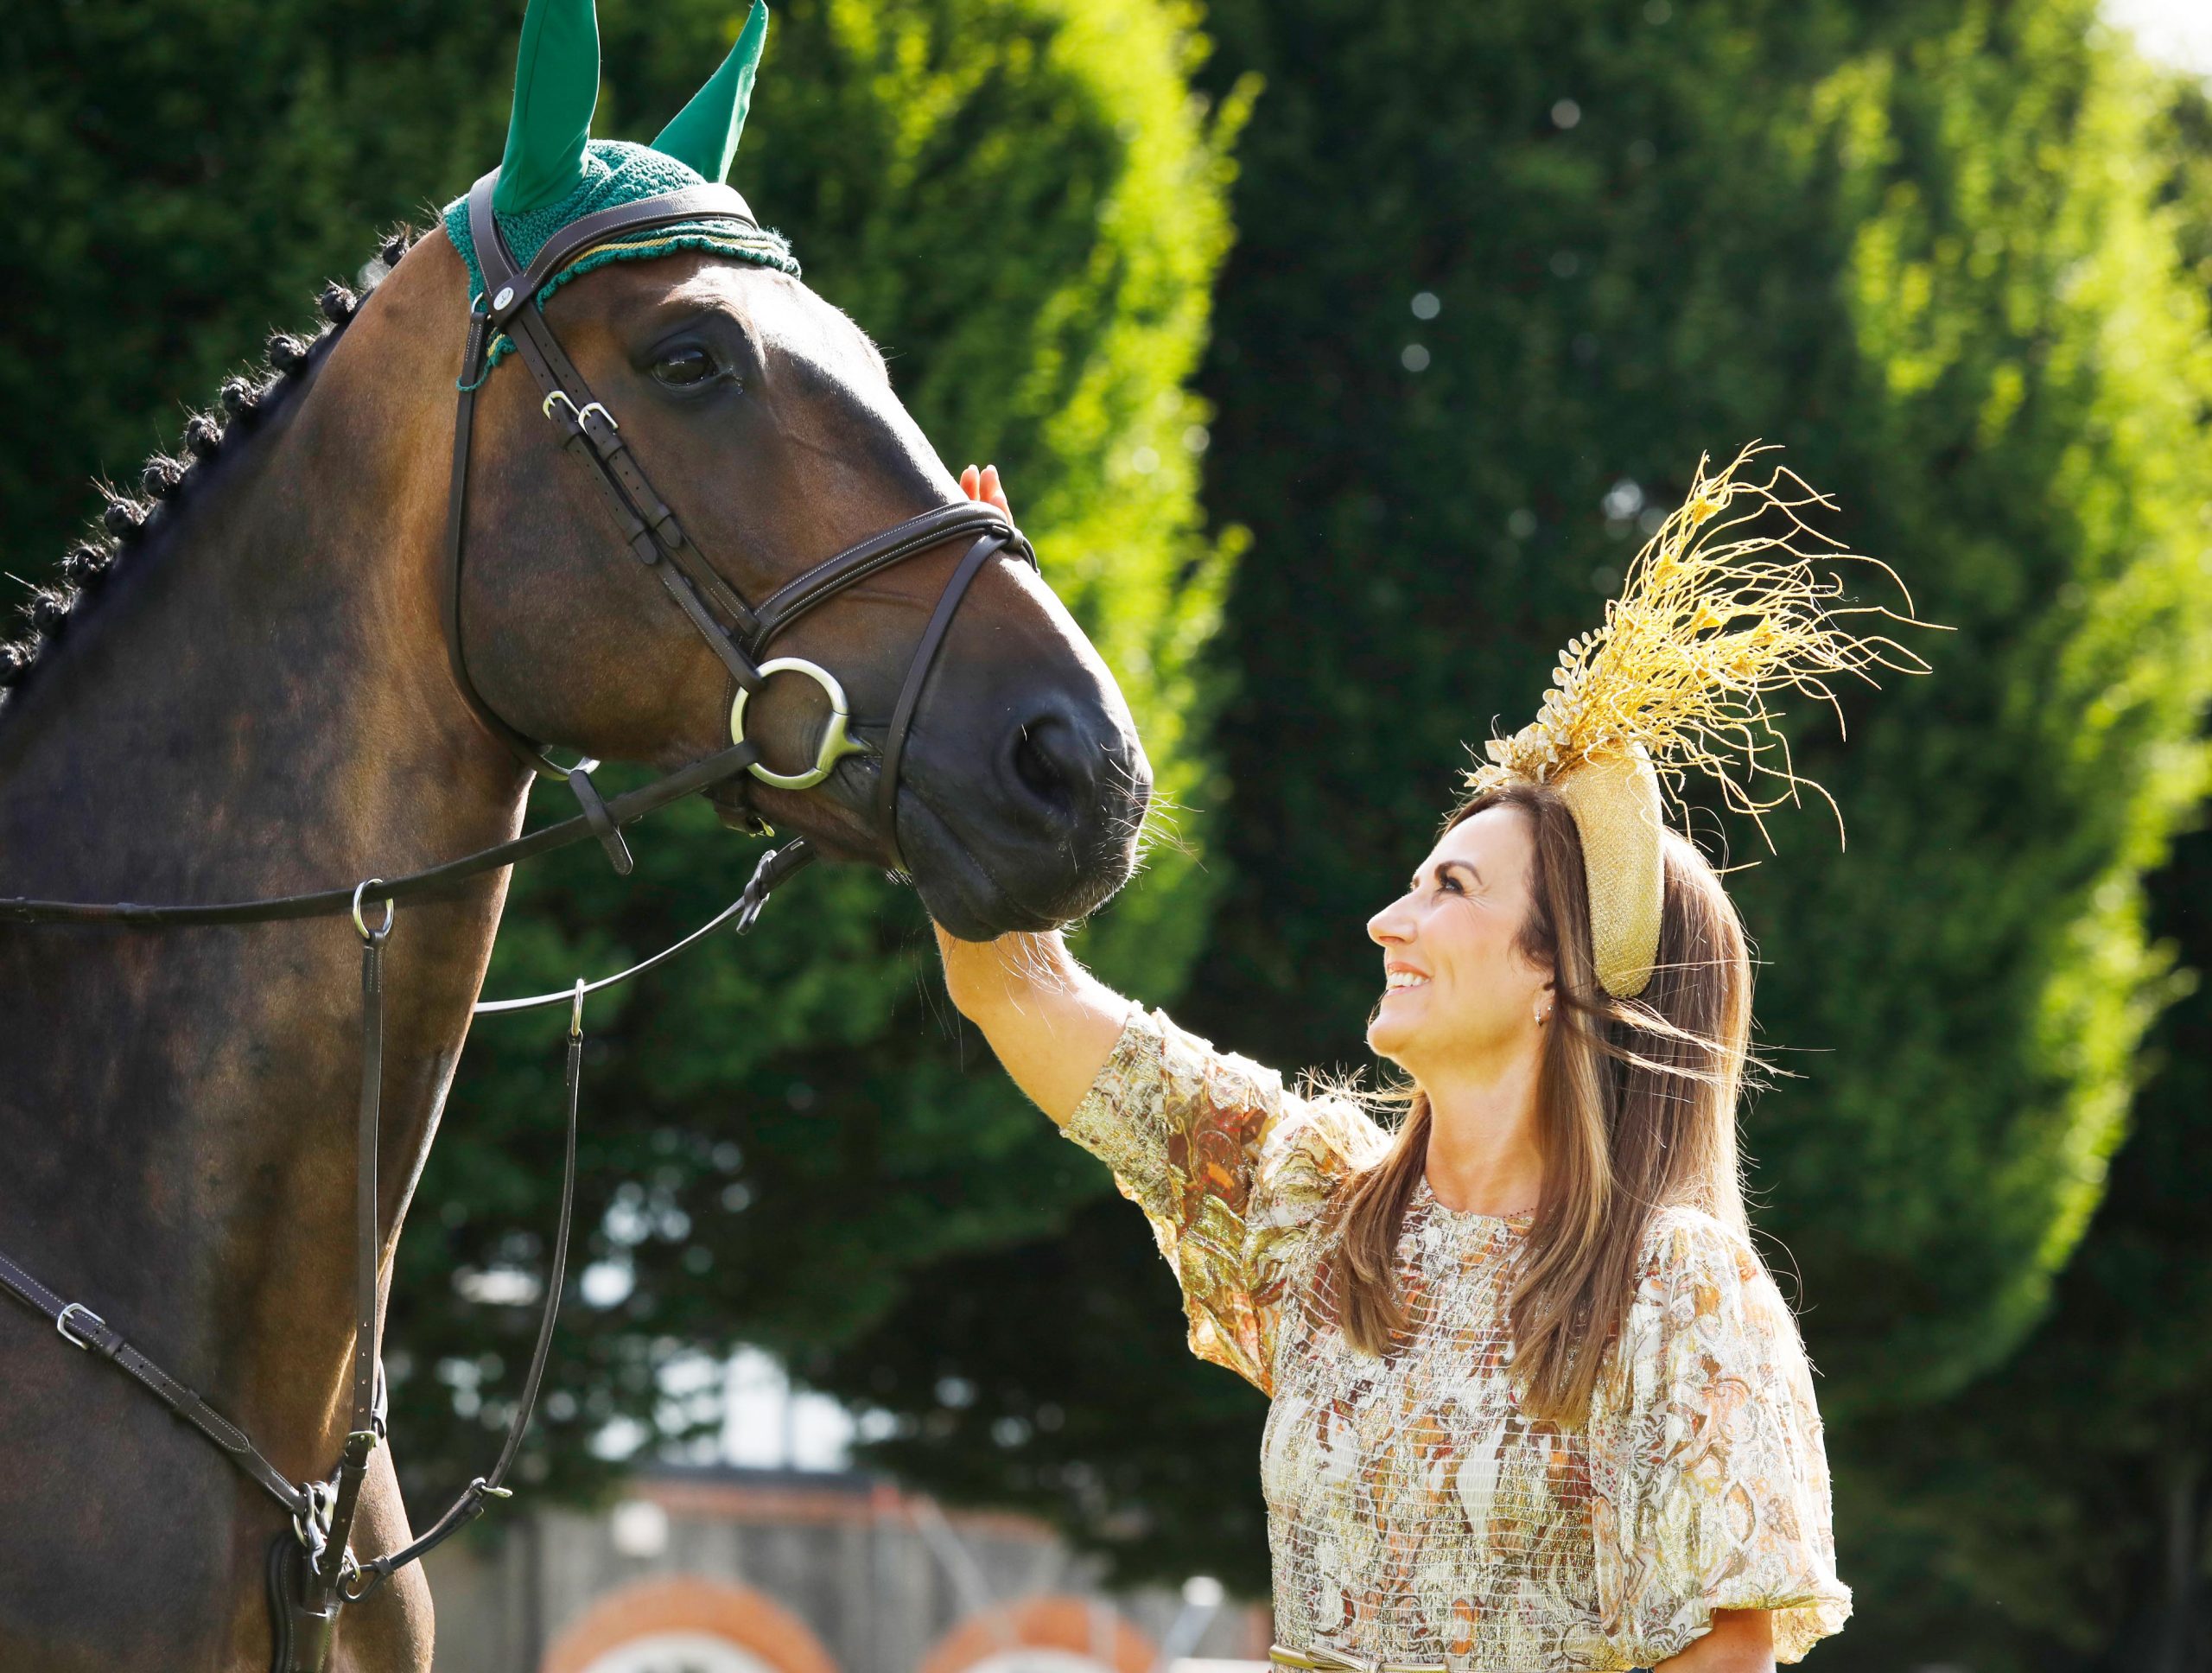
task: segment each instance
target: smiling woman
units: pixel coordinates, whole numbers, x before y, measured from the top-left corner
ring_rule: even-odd
[[[973,946],[941,937],[951,996],[1065,1135],[1101,1157],[1145,1214],[1182,1288],[1193,1353],[1236,1371],[1271,1397],[1260,1464],[1273,1549],[1278,1663],[1500,1673],[1541,1668],[1719,1673],[1796,1661],[1848,1618],[1852,1593],[1836,1575],[1822,1428],[1796,1324],[1749,1238],[1734,1133],[1749,1053],[1751,970],[1744,931],[1711,863],[1666,823],[1658,773],[1700,766],[1756,813],[1762,772],[1795,789],[1760,694],[1891,660],[1890,642],[1844,633],[1827,606],[1840,586],[1814,576],[1796,511],[1814,499],[1784,473],[1746,481],[1742,460],[1697,484],[1638,558],[1603,628],[1568,647],[1536,723],[1499,741],[1401,895],[1368,922],[1383,969],[1368,1044],[1407,1075],[1395,1135],[1348,1093],[1287,1091],[1280,1075],[1214,1047],[1110,992],[1077,965],[1057,934]]]

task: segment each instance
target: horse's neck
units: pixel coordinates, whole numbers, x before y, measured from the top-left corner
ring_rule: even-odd
[[[520,822],[520,775],[452,691],[435,603],[442,436],[401,437],[346,409],[342,337],[317,378],[180,509],[175,527],[134,555],[0,720],[0,894],[149,901],[238,899],[400,873],[504,839]],[[343,918],[230,929],[130,931],[0,927],[0,989],[12,1014],[0,1043],[0,1248],[109,1316],[185,1375],[231,1390],[241,1420],[266,1423],[280,1467],[321,1472],[318,1414],[329,1389],[272,1387],[271,1358],[342,1363],[350,1265],[360,945]],[[448,903],[404,907],[387,952],[385,1218],[392,1228],[423,1155],[494,934],[504,886],[495,878]]]
[[[124,557],[106,595],[69,627],[1,719],[0,894],[75,894],[90,898],[213,898],[318,885],[441,856],[457,841],[509,827],[516,810],[516,767],[468,716],[449,684],[433,588],[437,505],[404,477],[429,471],[429,448],[353,457],[337,391],[305,390],[182,508],[175,527]]]

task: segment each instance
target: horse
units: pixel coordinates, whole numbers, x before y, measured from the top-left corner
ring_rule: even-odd
[[[264,896],[425,868],[517,835],[533,775],[487,715],[518,736],[668,773],[729,746],[730,678],[714,646],[628,550],[616,509],[564,453],[563,415],[511,358],[480,375],[456,582],[445,569],[456,412],[472,278],[449,236],[390,245],[389,269],[362,299],[334,284],[319,338],[274,340],[270,371],[226,385],[224,410],[190,420],[181,455],[156,457],[35,607],[46,643],[0,652],[0,894],[185,902]],[[291,1481],[322,1479],[350,1430],[359,934],[344,917],[148,932],[124,923],[0,927],[0,1246],[114,1326],[243,1430]],[[905,869],[938,922],[969,939],[1053,926],[1093,909],[1129,877],[1150,773],[1115,680],[1051,589],[1003,550],[980,564],[948,621],[938,608],[969,537],[866,576],[789,627],[779,649],[840,675],[859,747],[800,788],[825,718],[813,684],[781,676],[761,684],[742,724],[779,773],[723,781],[709,792],[728,824],[790,827],[831,858]],[[962,498],[860,328],[787,270],[697,248],[582,271],[545,300],[543,316],[696,547],[740,599],[766,598],[823,557]],[[266,1667],[272,1638],[264,1571],[283,1511],[116,1369],[0,1305],[0,1665],[25,1672]],[[506,888],[500,869],[399,908],[384,964],[377,1305],[486,972]],[[434,1641],[429,1592],[415,1566],[343,1613],[335,1666],[427,1670]],[[369,1455],[353,1541],[364,1555],[404,1547],[411,1534],[386,1445]],[[899,699],[925,623],[943,638],[916,704]],[[892,779],[881,747],[894,707],[912,724]]]

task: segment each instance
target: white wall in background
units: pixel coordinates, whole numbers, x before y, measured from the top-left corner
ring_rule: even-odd
[[[723,1387],[725,1399],[721,1453],[726,1462],[753,1466],[830,1470],[846,1468],[855,1424],[837,1402],[816,1393],[793,1390],[780,1365],[772,1357],[754,1348],[743,1348],[731,1359]]]
[[[652,1634],[622,1644],[592,1661],[584,1673],[776,1673],[769,1664],[728,1640],[706,1632],[679,1632]]]

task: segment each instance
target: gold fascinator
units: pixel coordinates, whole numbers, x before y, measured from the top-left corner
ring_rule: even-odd
[[[1809,788],[1836,806],[1819,785],[1796,773],[1768,694],[1795,690],[1840,709],[1825,677],[1847,672],[1873,682],[1870,667],[1925,673],[1928,665],[1891,639],[1850,632],[1842,619],[1867,614],[1927,627],[1880,606],[1842,604],[1844,584],[1815,569],[1828,562],[1870,563],[1897,582],[1889,566],[1846,550],[1804,521],[1807,508],[1834,505],[1779,464],[1757,477],[1754,462],[1776,448],[1752,443],[1716,475],[1702,456],[1688,496],[1637,554],[1600,627],[1567,646],[1535,721],[1509,738],[1491,740],[1467,784],[1478,794],[1514,781],[1555,785],[1574,818],[1582,842],[1597,976],[1611,996],[1629,999],[1644,991],[1656,957],[1663,900],[1666,801],[1694,768],[1717,782],[1726,805],[1751,815],[1765,836],[1763,814]]]

